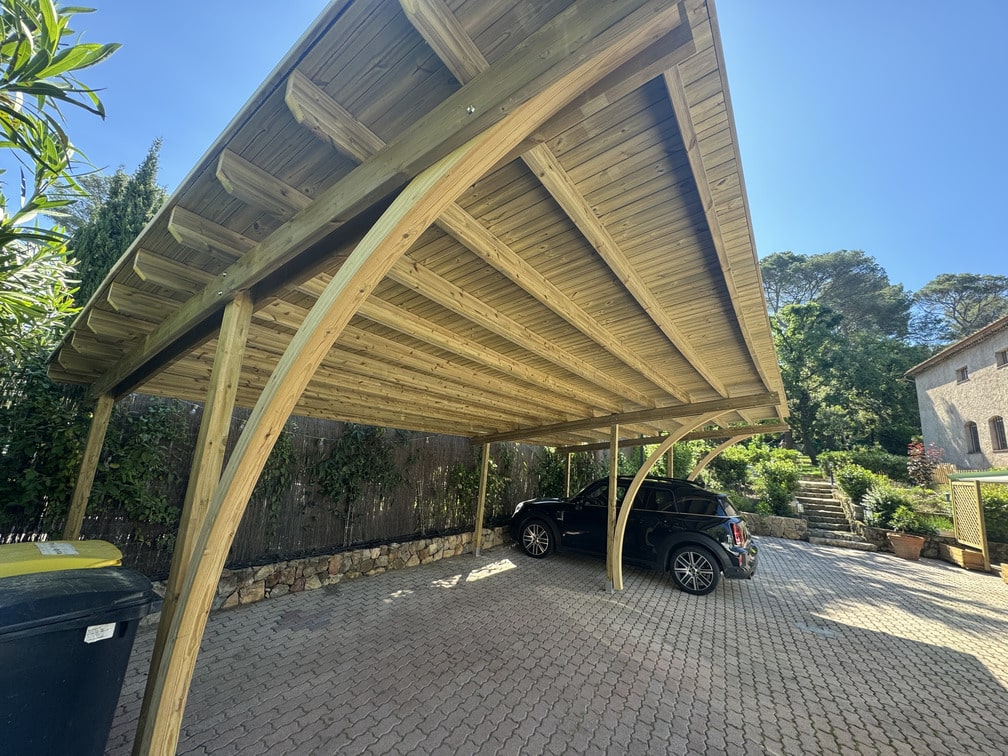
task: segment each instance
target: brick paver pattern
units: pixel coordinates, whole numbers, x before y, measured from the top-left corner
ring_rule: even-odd
[[[602,562],[565,555],[537,561],[505,547],[211,614],[186,710],[178,750],[186,754],[997,754],[1008,753],[1008,586],[1001,579],[932,560],[908,562],[887,554],[857,552],[762,537],[758,575],[751,581],[725,581],[706,598],[682,594],[660,573],[627,569],[623,593],[607,593]],[[129,754],[154,635],[152,627],[139,633],[108,744],[108,754]]]

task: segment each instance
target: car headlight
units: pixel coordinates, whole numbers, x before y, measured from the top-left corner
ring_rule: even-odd
[[[512,516],[516,516],[520,511],[523,507],[526,502],[522,501],[517,504],[515,508]]]

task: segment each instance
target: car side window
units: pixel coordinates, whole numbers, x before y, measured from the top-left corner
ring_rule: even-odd
[[[653,494],[652,508],[657,511],[666,512],[675,512],[675,497],[674,493],[671,489],[663,488],[655,488]]]
[[[678,511],[683,514],[696,515],[713,515],[717,514],[717,509],[716,500],[710,497],[705,497],[688,494],[679,497],[678,502]]]
[[[586,492],[580,499],[581,503],[591,506],[608,507],[608,482],[599,485]],[[617,495],[617,504],[622,502],[627,490],[627,486],[622,484],[618,484],[616,493]]]
[[[607,506],[608,500],[608,485],[604,483],[594,487],[586,492],[581,498],[581,503],[590,506]]]

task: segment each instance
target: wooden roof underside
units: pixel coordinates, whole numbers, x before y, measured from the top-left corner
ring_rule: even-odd
[[[688,417],[718,414],[720,424],[784,418],[784,396],[766,314],[713,10],[706,2],[550,0],[338,0],[329,6],[214,144],[109,275],[53,356],[49,373],[56,380],[90,384],[94,395],[139,392],[205,402],[224,305],[239,291],[251,291],[255,307],[239,384],[237,404],[251,408],[309,310],[355,245],[411,179],[550,84],[549,75],[530,76],[525,69],[594,35],[616,35],[647,17],[647,44],[578,91],[564,91],[560,108],[450,206],[410,247],[353,316],[295,406],[294,413],[486,440],[518,439],[560,445],[598,441],[618,419],[622,434],[653,436],[676,430]]]

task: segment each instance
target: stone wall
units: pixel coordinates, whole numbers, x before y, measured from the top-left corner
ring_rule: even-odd
[[[740,512],[740,516],[744,519],[750,532],[754,535],[775,537],[806,541],[808,540],[808,526],[807,521],[801,518],[791,518],[771,515],[767,516],[749,512]]]
[[[473,551],[473,532],[397,543],[234,570],[225,569],[219,581],[213,605],[214,609],[227,608],[293,593],[334,585],[344,580],[425,564]],[[487,549],[512,541],[506,527],[484,530],[482,548]],[[164,583],[155,584],[155,590],[164,594]],[[156,621],[157,614],[148,618],[148,622]]]

